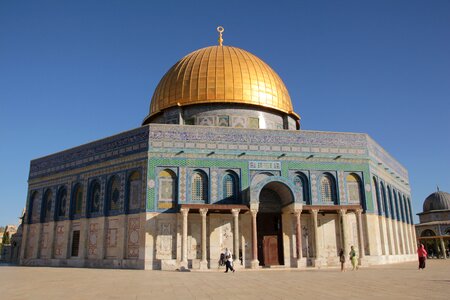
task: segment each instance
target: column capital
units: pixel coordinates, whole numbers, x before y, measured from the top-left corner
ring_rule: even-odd
[[[295,209],[294,211],[294,215],[297,217],[299,217],[301,215],[302,211],[302,209]]]
[[[317,218],[317,215],[319,211],[318,209],[311,209],[311,211],[315,218],[316,216]]]
[[[258,209],[250,209],[250,212],[253,217],[257,215],[258,211]]]
[[[189,208],[181,208],[180,211],[183,216],[187,216],[189,211]]]
[[[347,209],[342,208],[338,210],[340,216],[342,216],[346,214],[347,213]]]
[[[208,209],[209,208],[200,208],[199,211],[200,215],[203,217],[207,215]]]
[[[241,209],[231,209],[231,214],[232,212],[233,217],[235,217],[239,216],[240,210]]]
[[[359,208],[355,210],[355,212],[358,217],[361,216],[363,210],[360,208]]]

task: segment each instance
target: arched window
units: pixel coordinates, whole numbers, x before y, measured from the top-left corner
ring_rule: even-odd
[[[126,207],[129,212],[129,210],[133,211],[136,210],[140,208],[141,186],[141,177],[140,172],[136,171],[133,171],[128,178],[127,183],[127,190],[128,192],[127,207]]]
[[[100,183],[96,180],[95,180],[91,183],[89,197],[90,209],[90,213],[96,213],[100,212],[101,202],[101,190]]]
[[[362,196],[361,193],[361,181],[358,175],[351,173],[353,174],[348,174],[346,178],[348,199],[349,203],[361,203]]]
[[[77,184],[75,187],[73,194],[73,201],[72,199],[73,205],[73,211],[74,215],[81,215],[82,211],[83,197],[83,188],[81,184]]]
[[[404,194],[403,196],[403,201],[405,209],[405,219],[406,223],[410,224],[411,223],[410,219],[410,215],[408,203],[406,198]]]
[[[52,199],[53,195],[50,189],[47,189],[44,195],[42,210],[42,222],[49,222],[51,219]]]
[[[421,237],[425,237],[436,236],[436,235],[432,230],[428,229],[424,230],[421,234]]]
[[[450,227],[446,229],[444,234],[446,235],[450,235]]]
[[[198,170],[193,172],[192,180],[191,185],[192,191],[191,189],[192,201],[195,202],[200,202],[205,203],[207,202],[208,188],[207,189],[208,185],[206,174],[204,174],[204,172]]]
[[[378,183],[375,177],[373,177],[373,186],[375,201],[374,203],[376,207],[376,211],[377,210],[379,215],[383,214],[382,213],[382,207],[380,201],[379,188]]]
[[[108,185],[108,197],[107,195],[108,203],[108,212],[120,210],[120,181],[118,177],[119,176],[114,176],[110,178]]]
[[[393,198],[395,206],[395,218],[396,220],[400,220],[399,205],[397,197],[397,192],[394,188],[392,191],[393,195]]]
[[[38,206],[39,208],[39,194],[36,190],[35,192],[33,192],[30,198],[30,203],[29,208],[30,206],[29,215],[29,219],[28,217],[29,223],[34,223],[39,222],[39,215],[40,217]]]
[[[413,224],[413,215],[412,211],[411,202],[410,198],[407,198],[408,209],[409,211],[409,216],[410,224]]]
[[[226,172],[223,178],[223,199],[228,202],[235,202],[237,199],[237,192],[238,188],[237,181],[237,176],[233,173],[235,172]]]
[[[167,169],[160,172],[158,178],[159,191],[158,196],[159,196],[158,207],[160,209],[164,209],[173,208],[176,204],[176,174],[172,171]]]
[[[404,205],[402,200],[402,196],[399,191],[398,193],[398,197],[400,209],[400,221],[405,222],[405,210]]]
[[[57,217],[64,217],[66,213],[67,199],[67,191],[65,187],[63,187],[59,189],[57,199]]]
[[[295,175],[294,180],[294,185],[302,188],[303,203],[306,204],[310,204],[309,193],[309,187],[308,180],[305,174],[299,172]]]
[[[390,186],[387,187],[388,192],[389,204],[390,214],[392,219],[396,218],[395,217],[395,213],[394,204],[392,193]]]
[[[335,203],[336,197],[335,191],[334,180],[332,176],[328,174],[325,174],[321,179],[321,196],[322,202],[327,203]]]
[[[380,183],[381,195],[382,201],[384,213],[384,214],[387,218],[389,216],[387,202],[386,192],[385,187],[383,182]]]

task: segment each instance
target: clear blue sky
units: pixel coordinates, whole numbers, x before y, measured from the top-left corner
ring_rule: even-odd
[[[215,44],[217,40],[216,25],[225,26],[224,43],[246,49],[263,59],[279,73],[289,90],[296,112],[302,116],[303,129],[368,133],[409,170],[414,213],[421,212],[423,200],[438,187],[450,193],[450,1],[379,1],[147,1],[12,1],[0,0],[0,225],[15,223],[25,203],[30,160],[140,126],[148,111],[151,96],[158,82],[171,65],[183,56],[196,49]]]

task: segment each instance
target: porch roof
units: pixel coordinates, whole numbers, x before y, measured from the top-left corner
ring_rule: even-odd
[[[204,208],[208,209],[208,213],[216,213],[231,212],[232,209],[239,209],[240,213],[244,213],[248,211],[249,210],[248,206],[241,204],[180,204],[180,209],[184,208],[188,208],[190,212],[191,211],[197,212],[201,209]]]

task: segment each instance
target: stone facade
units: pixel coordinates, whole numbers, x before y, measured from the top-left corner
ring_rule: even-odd
[[[31,161],[28,197],[21,252],[21,265],[38,265],[150,269],[217,268],[220,255],[226,247],[234,253],[237,267],[249,268],[278,265],[297,268],[334,266],[338,264],[338,253],[341,247],[348,253],[351,244],[358,249],[361,264],[381,264],[415,259],[415,242],[407,170],[365,134],[306,131],[295,131],[153,124],[39,159]],[[63,188],[67,194],[67,209],[61,214],[61,192]],[[118,179],[117,195],[114,199],[111,184],[112,178]],[[76,205],[78,187],[82,187],[80,211]],[[98,183],[99,204],[95,203],[94,183]],[[273,228],[263,228],[266,222],[273,222]]]

